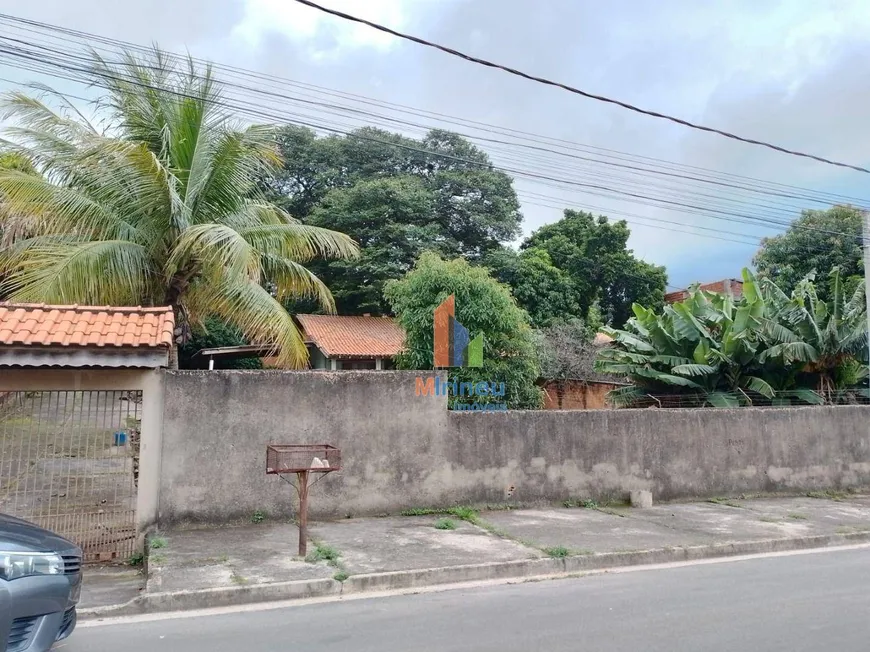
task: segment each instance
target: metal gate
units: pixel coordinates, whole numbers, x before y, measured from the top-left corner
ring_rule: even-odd
[[[135,552],[136,536],[135,517],[140,419],[141,391],[45,391],[0,393],[0,512],[23,518],[63,535],[82,547],[85,561],[104,561],[129,558]]]

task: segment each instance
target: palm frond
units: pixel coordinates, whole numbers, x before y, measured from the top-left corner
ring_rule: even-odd
[[[181,270],[191,266],[196,266],[213,282],[217,282],[223,276],[228,276],[235,280],[243,278],[259,281],[261,272],[260,255],[253,246],[234,229],[220,224],[198,224],[185,229],[176,240],[173,250],[166,264],[165,273],[166,278],[172,278]]]
[[[62,140],[75,142],[96,132],[88,122],[82,122],[63,117],[51,109],[38,99],[19,92],[11,92],[0,97],[0,119],[13,119],[20,125],[33,130],[50,134]]]
[[[193,318],[208,315],[215,315],[237,328],[251,344],[273,347],[279,364],[288,368],[305,368],[309,359],[303,338],[292,318],[278,301],[259,284],[241,279],[232,279],[227,277],[220,283],[193,283],[188,292],[188,303]]]
[[[48,238],[33,242],[25,256],[19,257],[17,266],[3,281],[0,287],[12,301],[63,304],[108,305],[138,305],[149,293],[149,284],[153,282],[153,272],[146,249],[141,245],[125,240],[108,240],[81,242],[64,242]]]
[[[321,309],[327,313],[335,313],[335,305],[333,297],[330,291],[318,277],[305,267],[291,260],[270,255],[263,255],[261,260],[264,278],[274,282],[276,290],[275,295],[279,302],[284,302],[294,298],[310,298],[316,301]]]
[[[328,259],[352,259],[358,255],[358,247],[352,239],[344,234],[324,228],[294,223],[270,224],[240,228],[238,233],[258,251],[265,254],[271,254],[301,262],[306,262],[315,258]],[[258,211],[263,210],[261,204],[251,207]]]
[[[40,234],[63,233],[88,233],[94,238],[107,239],[135,239],[137,234],[135,225],[129,223],[120,215],[112,211],[103,203],[96,201],[74,188],[54,185],[44,178],[17,171],[0,171],[0,192],[7,207],[15,212],[33,216],[33,226]]]

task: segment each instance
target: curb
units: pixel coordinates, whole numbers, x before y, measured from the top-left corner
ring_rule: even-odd
[[[124,604],[78,610],[78,618],[86,620],[153,613],[213,608],[255,603],[329,597],[339,598],[343,595],[429,587],[480,581],[566,576],[582,572],[625,567],[702,560],[706,559],[822,548],[870,542],[870,532],[773,539],[757,541],[655,549],[625,552],[610,552],[554,559],[547,558],[355,575],[350,576],[344,583],[328,578],[184,591],[145,593]]]

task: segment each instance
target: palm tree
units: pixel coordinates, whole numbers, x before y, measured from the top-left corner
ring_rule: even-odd
[[[58,93],[52,96],[66,103],[62,112],[55,112],[40,100],[16,92],[4,98],[5,118],[15,118],[17,126],[7,129],[3,148],[31,160],[41,176],[14,170],[0,171],[0,195],[8,211],[28,217],[27,236],[18,238],[0,253],[0,293],[15,301],[101,305],[170,305],[175,312],[180,342],[208,316],[216,316],[237,327],[250,342],[273,346],[282,364],[301,367],[308,361],[304,342],[282,302],[289,297],[312,296],[326,311],[335,310],[330,292],[303,264],[315,258],[351,258],[358,247],[344,234],[302,224],[257,194],[256,176],[280,163],[271,127],[237,125],[222,103],[219,85],[208,66],[199,71],[192,60],[182,63],[156,49],[144,59],[126,51],[118,62],[109,62],[95,55],[91,71],[93,84],[109,89],[101,108],[108,109],[107,127],[100,131]]]

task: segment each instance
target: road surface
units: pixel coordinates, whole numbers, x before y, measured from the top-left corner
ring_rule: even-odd
[[[870,548],[777,557],[441,592],[294,606],[271,610],[83,627],[68,640],[60,652],[261,652],[296,650],[309,652],[528,652],[542,649],[551,652],[678,652],[754,650],[790,652],[827,650],[866,652],[870,643]]]

